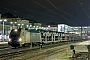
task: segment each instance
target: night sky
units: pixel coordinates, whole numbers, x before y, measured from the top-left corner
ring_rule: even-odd
[[[20,16],[26,19],[33,19],[41,23],[45,24],[49,22],[53,22],[57,24],[62,23],[66,24],[72,26],[70,25],[75,26],[82,26],[80,25],[86,26],[90,25],[90,0],[3,0],[1,1],[0,2],[0,12],[1,14],[9,12],[10,13],[14,15]]]

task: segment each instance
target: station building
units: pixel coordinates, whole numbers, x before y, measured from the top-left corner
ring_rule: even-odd
[[[0,21],[0,40],[2,40],[2,35],[5,34],[3,35],[8,36],[11,29],[16,28],[23,28],[34,29],[38,30],[36,29],[41,29],[48,30],[55,31],[63,33],[70,33],[78,35],[82,37],[84,38],[82,39],[86,38],[84,37],[88,35],[89,38],[90,33],[89,35],[90,32],[90,26],[69,26],[65,24],[56,24],[51,22],[46,24],[43,26],[42,27],[42,23],[37,22],[33,22],[33,21],[28,19],[24,19],[13,17],[7,17],[9,16],[5,17],[4,18],[5,19],[8,21],[4,22],[4,29],[3,26],[3,21]],[[0,20],[3,20],[3,18],[1,18],[1,14],[0,16]],[[4,30],[4,34],[3,32]]]

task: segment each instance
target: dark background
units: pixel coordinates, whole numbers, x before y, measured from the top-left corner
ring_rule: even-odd
[[[19,16],[26,19],[32,19],[44,24],[45,24],[49,22],[53,22],[57,24],[62,23],[67,24],[71,26],[89,26],[90,24],[90,0],[1,0],[0,3],[0,13],[3,14],[8,12],[16,16]]]

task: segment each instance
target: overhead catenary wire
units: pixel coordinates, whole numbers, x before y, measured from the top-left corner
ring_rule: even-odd
[[[65,20],[69,20],[62,14],[60,13],[62,12],[59,12],[58,8],[52,3],[48,0],[49,2],[54,8],[58,10],[58,11],[62,16]]]
[[[59,8],[54,5],[60,13],[61,12],[62,12],[61,8],[59,11]],[[52,11],[54,12],[53,9]],[[43,15],[42,12],[41,14]],[[37,0],[36,1],[37,3]],[[19,3],[19,5],[20,5],[20,4]],[[18,7],[19,7],[19,6],[18,5]],[[22,7],[23,9],[23,6]],[[26,8],[26,7],[25,6],[25,8]],[[28,9],[28,8],[27,7],[27,9]],[[34,13],[34,10],[33,11]],[[61,11],[60,12],[60,10],[61,10]],[[37,11],[37,13],[38,13],[38,12]],[[56,13],[56,12],[55,11],[55,13]],[[57,14],[58,14],[58,13],[57,12]],[[45,15],[46,15],[46,14],[45,13]],[[59,15],[60,15],[60,14],[59,13]],[[69,15],[68,14],[68,16],[69,16]],[[59,16],[58,15],[58,17],[59,17]]]
[[[74,21],[72,21],[71,22],[62,14],[61,13],[62,11],[63,10],[61,10],[54,5],[50,0],[47,1],[54,7],[54,8],[58,10],[58,12],[62,15],[63,18],[70,23]],[[74,15],[71,15],[67,13],[68,15],[72,16]],[[65,12],[65,13],[66,13],[67,12]],[[63,11],[63,12],[64,12],[64,11]]]
[[[69,16],[74,17],[77,19],[76,17],[64,11],[63,11],[57,7],[49,0],[47,0],[54,8],[58,10],[59,13],[63,12],[65,14]],[[73,22],[71,23],[75,22],[73,21],[70,22],[63,14],[62,15],[66,21],[69,21],[69,23]],[[76,24],[81,24],[79,23],[78,23]]]
[[[19,13],[23,15],[25,15],[24,18],[27,18],[32,16],[29,15],[28,14],[22,13],[14,10],[12,10],[8,8],[5,8],[5,7],[0,7],[1,8],[9,11],[11,11],[16,13]],[[26,17],[27,16],[27,17]],[[35,17],[34,17],[35,18]],[[31,19],[32,19],[32,18]]]
[[[49,0],[47,1],[52,5],[58,10],[67,15],[70,16],[74,17],[74,16],[62,10],[57,7]]]
[[[46,14],[42,14],[44,13],[37,12],[28,8],[22,6],[18,4],[12,2],[8,0],[5,0],[8,2],[17,6],[25,9],[29,11],[34,12],[38,14],[45,15],[46,16],[55,17],[57,16],[53,16]]]
[[[55,12],[42,5],[34,0],[31,0],[42,7],[55,14],[58,16],[62,17],[63,19],[63,17],[58,14]]]
[[[7,0],[8,2],[18,6],[25,9],[32,11],[36,13],[38,13],[38,12],[32,10],[22,6],[18,4],[12,2],[8,0]],[[45,16],[50,16],[50,15],[40,13],[38,14],[47,15]],[[53,17],[54,17],[56,16],[51,16]],[[35,2],[35,1],[34,0],[34,2]]]
[[[86,14],[89,18],[90,18],[90,17],[85,9],[82,4],[80,0],[78,0],[79,3]]]
[[[33,10],[29,9],[18,4],[12,2],[8,0],[7,0],[8,2],[20,7],[25,9],[35,12]],[[53,11],[47,8],[48,10],[52,12],[53,12]],[[45,7],[42,5],[38,3],[40,5],[45,8],[47,7]],[[63,15],[62,18],[63,16],[66,21],[67,19],[67,17],[66,19]],[[37,2],[33,0],[36,4]],[[42,14],[45,15],[47,14]],[[38,13],[37,11],[36,13]],[[39,14],[41,14],[40,12]],[[58,13],[54,13],[56,14]],[[54,17],[53,15],[52,17]],[[59,15],[57,15],[57,16],[58,16]]]
[[[50,16],[50,15],[45,14],[38,12],[35,11],[28,8],[22,6],[18,4],[14,3],[9,0],[5,0],[8,2],[12,4],[16,5],[20,7],[28,10],[36,13],[48,16]],[[72,15],[67,13],[61,10],[59,11],[62,11],[64,13],[69,15],[72,16]],[[56,17],[54,16],[52,16],[52,17]]]
[[[42,7],[55,14],[58,14],[53,11],[42,5],[34,0],[31,0]]]
[[[20,7],[28,10],[36,13],[48,16],[50,16],[50,15],[39,13],[37,12],[27,8],[15,3],[11,2],[12,1],[7,0],[8,2]],[[65,12],[61,10],[56,7],[56,8],[65,14],[68,14],[69,16],[73,16],[72,15]],[[33,0],[34,2],[40,5],[45,8],[47,7],[45,7],[37,2]],[[64,17],[64,19],[68,20],[66,19],[68,18],[65,18],[63,15],[62,17]],[[52,16],[50,17],[54,17],[56,16]],[[48,10],[51,11],[53,10]],[[56,14],[58,13],[54,13]],[[54,7],[55,7],[55,6],[54,5]],[[47,8],[47,9],[48,9],[49,8]],[[58,16],[59,15],[57,15],[57,16]]]
[[[31,0],[34,2],[44,8],[50,11],[50,12],[54,12],[53,11],[42,5],[34,0]],[[55,13],[57,15],[63,18],[68,21],[67,18],[63,17],[65,16],[60,16],[59,14]],[[70,22],[69,21],[69,23],[70,23]]]
[[[85,9],[82,4],[80,0],[78,0],[79,3],[82,8],[86,14],[89,19],[90,17]]]

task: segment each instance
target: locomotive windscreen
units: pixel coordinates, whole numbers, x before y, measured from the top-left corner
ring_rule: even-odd
[[[11,29],[10,36],[11,37],[19,37],[20,35],[20,34],[19,30],[17,30],[13,29],[12,31]]]
[[[17,34],[13,35],[11,33],[10,37],[18,37],[18,35]]]

